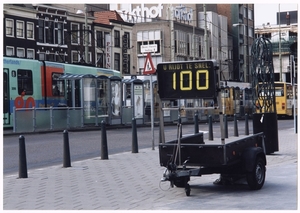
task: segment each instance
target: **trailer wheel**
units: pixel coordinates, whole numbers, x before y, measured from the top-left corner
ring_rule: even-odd
[[[247,182],[249,187],[253,190],[257,190],[261,189],[264,184],[265,178],[265,174],[266,170],[264,161],[262,157],[258,156],[256,159],[255,165],[253,171],[249,173],[247,173]]]

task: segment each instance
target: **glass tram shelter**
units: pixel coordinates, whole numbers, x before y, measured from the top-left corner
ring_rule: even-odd
[[[103,120],[107,123],[112,124],[121,124],[121,119],[120,108],[121,105],[120,101],[122,99],[118,96],[121,94],[121,90],[117,89],[121,84],[121,78],[115,76],[109,77],[101,75],[100,76],[96,76],[88,74],[82,74],[78,75],[70,74],[65,74],[60,77],[61,80],[66,80],[66,105],[69,107],[74,108],[78,107],[83,109],[83,115],[82,117],[84,125],[94,125],[98,126]]]

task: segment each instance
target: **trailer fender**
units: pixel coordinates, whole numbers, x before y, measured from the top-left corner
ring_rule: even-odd
[[[244,151],[242,155],[243,164],[244,166],[244,170],[247,172],[252,172],[254,168],[256,160],[258,156],[261,156],[264,161],[264,162],[266,166],[266,157],[264,152],[262,148],[260,147],[251,147],[244,150]]]

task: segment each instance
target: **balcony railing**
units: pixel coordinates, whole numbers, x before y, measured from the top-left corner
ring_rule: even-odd
[[[283,41],[281,42],[281,46],[279,49],[279,42],[272,42],[272,44],[273,54],[277,55],[281,50],[281,54],[289,54],[291,52],[290,45],[293,43],[288,41],[287,41]]]

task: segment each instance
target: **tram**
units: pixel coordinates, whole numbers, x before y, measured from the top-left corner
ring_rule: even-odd
[[[13,126],[13,108],[30,108],[34,107],[37,108],[63,105],[67,105],[70,100],[68,97],[71,86],[76,87],[78,92],[78,86],[75,81],[74,85],[69,85],[65,80],[61,78],[62,76],[71,75],[75,78],[81,75],[104,76],[116,76],[120,77],[120,72],[115,70],[94,67],[81,65],[69,64],[20,58],[8,57],[3,57],[3,126],[4,128]]]
[[[23,120],[24,116],[21,112],[27,108],[34,109],[38,109],[63,106],[84,108],[83,123],[89,125],[97,124],[104,119],[109,125],[124,124],[130,124],[134,115],[138,124],[150,122],[151,114],[150,80],[149,76],[121,76],[119,71],[82,65],[68,64],[46,61],[8,57],[3,57],[3,127],[14,127],[14,117]],[[230,116],[236,114],[241,117],[245,113],[251,114],[251,92],[250,85],[240,82],[221,82],[221,97],[223,108],[223,114]],[[162,100],[162,106],[173,110],[165,110],[163,115],[165,122],[175,122],[178,118],[178,106],[183,109],[187,109],[190,107],[210,107],[213,105],[217,105],[216,100],[204,99],[178,99],[174,100]],[[152,80],[153,96],[153,112],[155,121],[159,121],[159,99],[156,75],[154,75]],[[218,115],[219,109],[198,110],[199,120],[207,120],[207,115]],[[190,110],[181,110],[180,113],[183,122],[194,120],[194,113]],[[39,114],[36,118],[41,120],[45,119]],[[18,111],[18,116],[14,114],[14,109]],[[31,115],[27,119],[33,119]]]
[[[296,112],[295,116],[296,114],[297,116],[297,84],[294,85],[290,83],[286,82],[274,82],[275,91],[275,95],[276,111],[278,117],[294,117],[294,113]],[[263,103],[268,101],[266,96],[269,96],[266,94],[264,94],[260,91],[257,92],[261,93],[262,98],[256,101],[256,112],[259,113],[266,112],[266,109],[262,106],[265,104]]]

